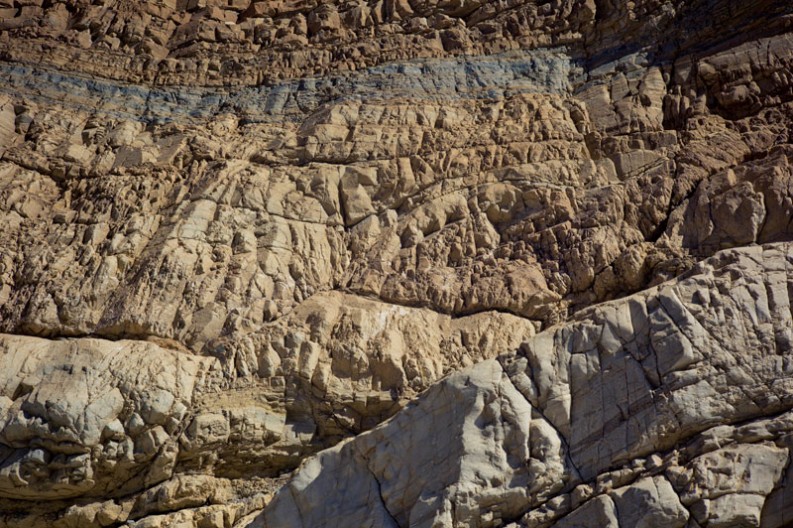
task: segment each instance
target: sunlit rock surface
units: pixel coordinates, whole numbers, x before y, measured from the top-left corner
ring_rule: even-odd
[[[446,527],[783,527],[793,522],[790,453],[793,424],[790,246],[793,210],[793,8],[788,1],[685,0],[433,1],[69,0],[0,0],[0,527]]]

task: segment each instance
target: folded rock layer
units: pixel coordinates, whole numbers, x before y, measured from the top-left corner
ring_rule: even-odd
[[[787,267],[793,202],[793,5],[784,0],[555,0],[394,0],[156,0],[0,0],[0,527],[483,526],[783,526],[792,521],[789,460],[791,310]]]

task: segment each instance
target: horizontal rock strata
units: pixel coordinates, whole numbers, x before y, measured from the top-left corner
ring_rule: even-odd
[[[787,1],[687,0],[317,1],[309,0],[0,0],[0,528],[78,527],[389,526],[785,526],[789,521],[789,312],[787,264],[792,227],[793,6]]]

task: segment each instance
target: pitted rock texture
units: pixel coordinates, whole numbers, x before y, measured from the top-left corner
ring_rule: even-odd
[[[793,203],[793,7],[788,1],[686,0],[316,1],[302,0],[0,0],[0,527],[465,526],[783,526],[793,521],[789,446],[791,316],[788,271]]]

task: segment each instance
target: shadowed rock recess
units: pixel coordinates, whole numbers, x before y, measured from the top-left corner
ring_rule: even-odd
[[[0,0],[0,528],[460,528],[783,528],[793,526],[793,6],[788,0],[140,0]]]

